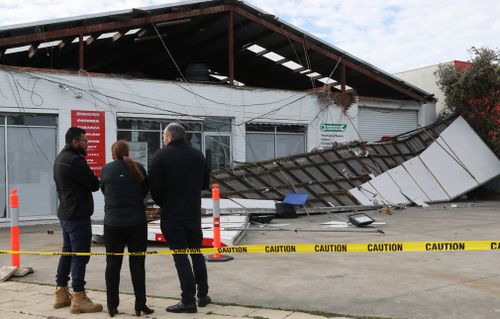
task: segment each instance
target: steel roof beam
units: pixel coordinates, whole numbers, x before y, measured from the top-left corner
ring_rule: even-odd
[[[127,20],[102,23],[91,25],[69,28],[61,30],[57,30],[3,38],[0,38],[0,47],[9,47],[21,44],[35,42],[41,42],[60,39],[61,38],[73,36],[77,37],[81,34],[87,35],[88,34],[102,33],[129,28],[138,27],[138,26],[188,18],[204,15],[227,12],[231,10],[232,6],[224,5],[217,6],[198,9],[194,9],[144,17],[134,18]]]
[[[346,59],[346,58],[336,54],[325,48],[316,44],[306,41],[301,37],[276,25],[249,12],[237,6],[231,6],[233,11],[238,14],[280,34],[288,38],[293,41],[303,44],[309,49],[311,49],[331,59],[338,61],[342,58],[340,63],[345,65],[345,66],[392,88],[419,101],[423,102],[425,98],[409,90],[404,88],[381,76],[376,74],[376,71],[366,69],[359,65]]]

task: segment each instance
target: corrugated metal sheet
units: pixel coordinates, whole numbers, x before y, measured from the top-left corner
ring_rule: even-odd
[[[379,141],[384,136],[394,136],[417,129],[418,125],[418,114],[417,110],[397,109],[382,108],[359,106],[359,117],[358,121],[359,129],[362,139],[369,142]]]

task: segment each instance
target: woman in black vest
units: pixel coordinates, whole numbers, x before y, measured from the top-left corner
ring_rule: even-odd
[[[128,144],[124,141],[117,141],[112,146],[112,153],[113,161],[105,165],[101,171],[101,189],[105,198],[104,234],[106,252],[123,253],[126,245],[129,252],[142,252],[147,250],[147,226],[144,199],[149,190],[148,179],[144,168],[138,163],[130,159]],[[135,297],[135,315],[140,316],[142,312],[149,315],[154,311],[146,306],[145,271],[145,256],[130,256],[129,259],[131,275]],[[107,292],[107,304],[109,316],[113,317],[118,313],[120,272],[124,256],[108,256],[106,258],[106,267],[105,276]]]

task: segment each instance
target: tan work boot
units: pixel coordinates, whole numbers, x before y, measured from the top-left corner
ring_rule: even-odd
[[[100,312],[103,310],[103,306],[101,304],[93,303],[87,296],[85,290],[80,292],[74,292],[71,299],[71,306],[70,311],[72,314],[85,313],[91,313]]]
[[[64,307],[70,306],[71,304],[71,294],[69,291],[68,287],[58,287],[56,288],[55,297],[55,301],[53,305],[53,309],[58,309]]]

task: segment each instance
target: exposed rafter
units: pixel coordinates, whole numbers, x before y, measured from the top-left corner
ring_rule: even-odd
[[[192,17],[203,15],[227,12],[232,9],[227,5],[219,5],[221,6],[210,7],[199,9],[194,9],[187,11],[182,11],[131,19],[122,21],[109,22],[70,28],[52,31],[40,32],[25,35],[15,36],[4,38],[0,38],[0,47],[8,47],[28,43],[54,40],[60,38],[73,36],[77,36],[80,34],[89,34],[109,32],[126,28],[131,28],[149,24],[175,20],[183,18]]]
[[[352,88],[360,95],[397,99],[425,101],[432,100],[432,96],[392,76],[345,52],[307,34],[256,8],[236,0],[195,1],[109,14],[103,14],[70,19],[55,23],[50,21],[39,25],[26,25],[12,29],[0,28],[0,64],[44,68],[73,69],[89,67],[95,72],[133,74],[149,78],[176,79],[176,72],[164,64],[166,54],[153,27],[157,27],[182,71],[191,63],[202,62],[228,76],[230,84],[235,77],[252,86],[298,90],[308,90],[315,81],[332,86],[330,82],[340,83],[335,89],[346,91]],[[264,47],[264,51],[250,54],[246,48],[254,43]],[[44,44],[51,49],[51,60],[38,53]],[[307,55],[307,64],[296,56],[298,51]],[[57,44],[46,45],[51,41],[60,41],[59,50],[53,51]],[[333,74],[332,69],[340,59],[339,67]]]
[[[414,98],[415,100],[424,101],[423,97],[388,80],[379,75],[375,74],[375,72],[362,67],[344,58],[342,62],[344,65],[386,85],[387,85],[394,89]],[[253,14],[238,7],[232,6],[232,10],[236,13],[280,34],[298,43],[304,43],[304,38],[299,37],[299,36],[265,20]],[[337,61],[342,57],[312,42],[308,41],[304,45],[308,48],[316,51],[333,60]]]

